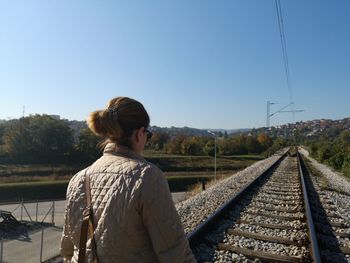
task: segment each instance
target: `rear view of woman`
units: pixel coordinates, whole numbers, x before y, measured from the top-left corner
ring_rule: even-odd
[[[90,197],[91,203],[91,222],[86,245],[86,262],[110,263],[115,262],[172,262],[196,262],[191,251],[178,215],[175,209],[166,179],[161,171],[154,165],[146,161],[141,155],[147,140],[153,135],[148,129],[150,121],[148,114],[140,102],[126,97],[118,97],[109,101],[108,106],[105,110],[96,111],[90,114],[88,121],[89,128],[96,134],[103,136],[106,140],[103,156],[96,161],[89,167],[79,172],[71,179],[67,191],[67,203],[64,228],[61,243],[61,252],[65,262],[78,262],[83,216],[90,217],[85,212]],[[80,258],[85,257],[85,252],[80,248]]]

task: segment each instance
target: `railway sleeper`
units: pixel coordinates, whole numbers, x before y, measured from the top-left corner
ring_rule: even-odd
[[[325,217],[326,216],[328,218],[334,218],[338,219],[343,220],[333,209],[333,211],[329,211],[325,210],[324,212],[320,213],[318,213],[319,209],[318,209],[315,207],[311,206],[311,208],[313,212],[315,218],[321,217]]]
[[[333,240],[331,240],[335,238],[330,238],[327,236],[320,234],[317,235],[318,240],[322,247],[323,247],[326,249],[330,250],[330,251],[339,253],[340,252],[344,254],[350,255],[350,247],[347,247],[335,245]]]
[[[203,237],[199,239],[198,242],[199,243],[203,244],[209,247],[215,247],[217,244],[218,243],[214,241],[209,239],[210,238],[204,237]]]
[[[300,194],[301,192],[300,188],[291,189],[289,188],[284,188],[268,187],[264,187],[263,189],[270,191],[274,191],[286,193],[293,194]]]
[[[315,222],[320,223],[326,224],[330,224],[331,226],[344,228],[348,227],[346,223],[342,222],[334,222],[329,220],[329,218],[340,218],[337,216],[338,217],[326,216],[317,214],[313,214],[313,218]]]
[[[266,184],[265,187],[272,188],[276,188],[285,190],[289,190],[290,192],[290,190],[294,191],[296,190],[300,190],[300,182],[298,185],[292,184],[292,185],[287,183],[279,184],[274,183],[272,184],[268,183],[270,184]]]
[[[294,183],[283,182],[283,183],[270,182],[264,186],[269,187],[280,187],[288,190],[289,189],[300,189],[300,182]]]
[[[293,184],[293,186],[290,186],[292,185],[286,183],[280,184],[272,183],[268,183],[270,184],[265,184],[264,187],[270,188],[274,188],[286,190],[286,191],[299,190],[300,188],[300,184]]]
[[[262,190],[261,193],[275,195],[289,196],[293,197],[301,195],[301,194],[300,190],[299,192],[293,192],[295,193],[290,192],[289,194],[286,194],[286,192],[280,191]]]
[[[347,225],[341,222],[334,222],[330,221],[330,222],[325,218],[327,217],[322,217],[322,219],[317,221],[315,219],[315,223],[316,222],[319,224],[328,224],[333,227],[338,228],[347,228]]]
[[[306,242],[306,240],[294,240],[287,238],[276,236],[264,235],[256,233],[245,231],[233,229],[232,228],[227,230],[227,233],[232,235],[239,236],[256,239],[258,240],[271,242],[278,243],[286,245],[294,245],[299,247],[303,246]]]
[[[272,197],[265,196],[265,198],[268,198],[273,199],[279,201],[284,201],[297,202],[301,202],[303,201],[299,198],[301,197],[293,198],[287,197],[289,198],[287,198],[280,195],[277,195],[273,194]]]
[[[285,212],[290,213],[294,213],[301,212],[304,211],[300,208],[290,208],[281,206],[279,207],[260,206],[258,205],[252,205],[252,208],[257,209],[262,209],[270,211]]]
[[[327,229],[323,228],[318,228],[318,231],[322,233],[324,235],[326,235],[332,237],[336,236],[334,237],[349,238],[350,240],[350,233],[337,232],[337,231]]]
[[[271,179],[264,185],[269,186],[273,186],[290,187],[300,187],[300,183],[298,179],[281,180],[280,178],[275,178],[278,180]]]
[[[246,211],[247,214],[261,216],[280,219],[291,221],[298,220],[304,220],[305,218],[305,216],[294,216],[278,215],[267,213],[256,212],[250,211]]]
[[[320,205],[315,203],[311,203],[311,208],[317,211],[319,211],[321,209],[327,210],[335,212],[337,211],[337,207],[334,205],[324,205],[320,206]]]
[[[302,202],[300,201],[285,201],[281,204],[278,200],[273,199],[269,200],[259,198],[254,201],[258,202],[271,204],[280,205],[292,205],[297,206],[302,204]]]
[[[238,254],[242,254],[247,257],[253,259],[257,258],[264,262],[276,262],[295,263],[301,263],[306,261],[304,259],[301,255],[300,257],[294,256],[288,256],[271,253],[244,248],[239,247],[221,243],[217,245],[219,250],[229,251]]]
[[[266,228],[274,229],[289,230],[298,230],[302,229],[302,227],[298,227],[287,225],[277,224],[265,223],[248,220],[240,219],[242,220],[238,220],[237,223],[240,224],[254,225]]]

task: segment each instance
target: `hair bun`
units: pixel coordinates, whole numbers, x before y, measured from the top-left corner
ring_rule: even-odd
[[[130,143],[128,142],[133,131],[141,127],[148,127],[150,120],[148,114],[141,103],[133,99],[126,97],[117,97],[112,99],[108,102],[107,109],[95,111],[90,114],[87,120],[88,125],[92,132],[96,134],[104,137],[110,140],[124,145]]]

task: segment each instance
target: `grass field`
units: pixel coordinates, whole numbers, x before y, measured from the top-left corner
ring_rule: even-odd
[[[66,195],[66,191],[69,181],[70,180],[64,180],[62,181],[58,180],[54,181],[46,181],[11,183],[0,184],[0,203],[26,201],[61,199],[64,199]],[[168,182],[169,186],[171,192],[177,192],[192,191],[196,187],[201,186],[202,182],[208,183],[214,179],[213,173],[208,175],[203,175],[193,176],[189,175],[181,176],[173,176],[167,177]],[[217,181],[233,174],[225,173],[227,174],[217,174]]]
[[[0,202],[9,201],[30,200],[38,200],[64,198],[69,179],[78,171],[88,165],[81,165],[72,166],[62,165],[58,166],[46,165],[0,165]],[[208,182],[214,178],[214,158],[206,156],[189,156],[157,154],[150,155],[148,154],[145,158],[156,165],[163,170],[168,180],[169,185],[171,192],[182,191],[187,191],[204,181]],[[242,169],[263,158],[262,156],[254,155],[245,155],[243,156],[219,156],[217,159],[217,179],[224,178]]]
[[[75,172],[83,168],[83,165],[74,165],[76,166],[63,165],[37,164],[30,165],[30,164],[25,165],[21,164],[15,165],[16,164],[2,165],[0,164],[0,178],[15,176],[25,176],[34,177],[57,176],[73,175]]]
[[[214,158],[207,156],[176,156],[172,155],[170,156],[165,155],[161,156],[146,156],[147,160],[157,165],[161,169],[165,172],[180,171],[192,172],[205,171],[209,171],[214,169]],[[250,165],[256,161],[264,158],[255,155],[253,156],[218,156],[217,161],[217,170],[225,171],[226,170],[238,170]]]
[[[43,181],[51,181],[64,180],[69,178],[80,170],[89,165],[90,164],[79,164],[74,166],[64,165],[56,165],[54,166],[49,164],[45,165],[0,165],[0,183],[4,183],[25,182],[30,181],[34,182]],[[193,156],[171,155],[156,153],[151,154],[147,153],[144,158],[156,165],[169,176],[200,175],[208,175],[214,171],[214,158],[207,156]],[[217,171],[223,173],[236,171],[248,166],[258,160],[263,159],[263,157],[258,155],[242,155],[240,156],[218,156],[217,161]]]
[[[14,183],[0,184],[0,202],[8,202],[25,200],[39,200],[60,199],[64,199],[68,183],[68,181],[47,181],[43,182],[36,182]]]

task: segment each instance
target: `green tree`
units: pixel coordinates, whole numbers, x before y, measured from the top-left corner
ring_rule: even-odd
[[[261,146],[259,142],[256,137],[252,136],[248,136],[246,140],[246,145],[248,153],[260,153],[261,151]]]
[[[5,131],[6,127],[5,124],[1,124],[0,122],[0,145],[3,145],[4,143],[4,137],[3,139]]]
[[[342,168],[343,167],[344,157],[345,159],[344,153],[340,152],[339,152],[335,154],[330,157],[327,161],[328,164],[334,168],[338,170]]]
[[[281,138],[277,138],[273,140],[271,147],[270,147],[266,150],[265,155],[269,156],[277,151],[286,147],[292,145],[291,141],[286,140],[286,139]]]
[[[183,141],[187,138],[187,136],[182,134],[178,134],[173,138],[169,140],[166,146],[166,149],[167,153],[174,154],[181,154],[181,145]]]
[[[348,151],[350,144],[350,130],[346,130],[344,131],[340,134],[340,138],[341,142],[347,149]]]
[[[265,151],[266,150],[273,145],[273,141],[269,136],[264,133],[259,133],[257,137],[257,139],[261,147],[261,151]]]
[[[152,138],[148,144],[148,147],[154,150],[159,151],[164,149],[167,142],[169,141],[170,137],[168,133],[164,132],[155,132],[152,137]]]
[[[31,148],[32,148],[30,135],[28,130],[28,126],[29,122],[28,119],[22,119],[16,122],[12,122],[11,125],[7,126],[3,135],[4,147],[5,152],[13,159],[17,159],[19,162],[23,162],[31,156]]]
[[[350,177],[350,152],[348,152],[344,157],[344,158],[342,166],[342,170],[344,174]]]
[[[47,115],[37,115],[23,118],[22,118],[6,129],[4,136],[5,145],[5,149],[8,154],[13,160],[17,160],[23,162],[33,162],[37,163],[50,162],[61,162],[71,154],[73,146],[73,139],[72,132],[68,125],[65,121],[55,119]]]
[[[332,150],[330,144],[326,143],[328,144],[322,144],[322,146],[318,149],[317,154],[317,159],[321,162],[322,162],[329,159],[332,155]]]
[[[192,138],[189,139],[189,138],[182,141],[181,146],[181,154],[188,155],[196,155],[198,151],[198,144],[195,143]]]
[[[214,139],[210,139],[212,140],[207,140],[209,141],[205,144],[204,149],[204,153],[210,156],[214,156],[215,154],[215,144]]]
[[[242,134],[235,137],[235,143],[236,151],[238,151],[234,154],[246,154],[248,153],[247,144],[247,136]]]
[[[82,155],[82,158],[88,161],[96,160],[99,156],[101,151],[98,149],[98,145],[101,140],[101,138],[93,133],[90,129],[86,128],[86,129],[81,130],[78,138],[78,142],[76,146],[78,153]]]

